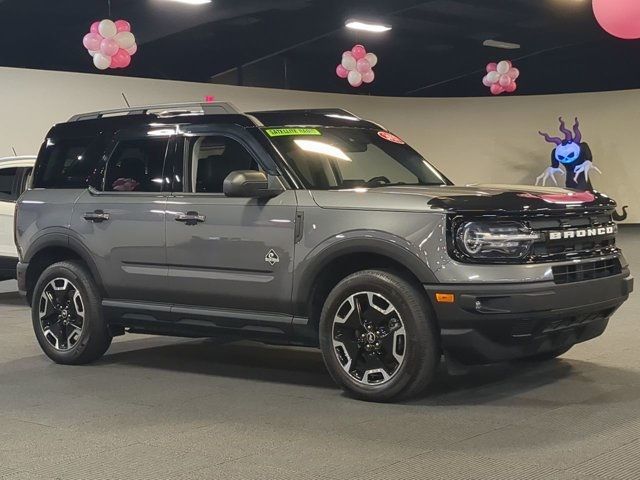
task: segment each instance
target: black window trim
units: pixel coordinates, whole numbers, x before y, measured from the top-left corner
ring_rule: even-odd
[[[228,198],[224,193],[218,192],[191,192],[191,172],[192,164],[189,152],[189,139],[196,138],[216,136],[231,139],[238,142],[251,156],[257,164],[261,171],[273,177],[278,178],[285,189],[286,187],[279,172],[276,176],[272,173],[273,169],[266,167],[263,157],[268,155],[266,151],[257,149],[263,147],[252,143],[256,140],[250,136],[246,136],[241,134],[238,129],[245,130],[241,127],[235,126],[211,125],[199,125],[194,128],[187,127],[182,130],[181,135],[183,142],[182,154],[183,168],[183,174],[182,191],[178,192],[173,191],[173,195],[188,196],[199,196],[223,198]],[[176,154],[176,162],[180,159]]]

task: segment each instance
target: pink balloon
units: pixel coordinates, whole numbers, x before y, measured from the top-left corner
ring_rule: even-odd
[[[490,89],[492,94],[495,95],[499,95],[505,91],[505,89],[501,86],[498,84],[493,84]]]
[[[492,71],[497,71],[497,64],[496,62],[492,62],[488,64],[487,63],[486,69],[487,73],[491,72]]]
[[[519,69],[512,67],[507,74],[512,80],[516,80],[519,77],[520,73]]]
[[[517,83],[514,81],[513,81],[506,87],[505,88],[506,92],[510,93],[514,92],[517,88]]]
[[[601,27],[613,36],[624,39],[636,39],[640,38],[640,3],[636,0],[593,0],[593,10],[596,18]]]
[[[336,67],[336,72],[337,76],[344,79],[345,78],[347,78],[349,71],[340,64]]]
[[[356,68],[358,72],[362,73],[363,74],[366,72],[371,71],[371,65],[369,61],[364,58],[360,58],[362,59],[357,60]]]
[[[106,38],[101,41],[100,48],[101,53],[107,56],[112,56],[116,54],[120,48],[117,42],[112,38]]]
[[[125,68],[130,65],[131,61],[131,57],[127,51],[123,49],[119,49],[112,57],[112,61],[111,68]]]
[[[354,57],[358,60],[363,59],[366,55],[366,50],[364,46],[359,44],[357,44],[352,48],[351,52]]]
[[[362,76],[362,80],[365,84],[369,84],[373,82],[375,78],[375,74],[373,70],[369,70],[369,71],[363,73]]]
[[[98,21],[94,21],[96,22],[93,22],[90,28],[90,32],[93,33],[98,34],[99,32],[99,26],[100,22]]]
[[[510,76],[506,74],[500,76],[499,84],[500,86],[505,88],[509,86],[512,82],[512,80]]]
[[[100,46],[103,39],[98,33],[89,33],[83,37],[83,44],[86,49],[92,51],[96,51],[100,49]]]
[[[122,31],[130,32],[131,30],[131,26],[129,22],[125,20],[117,20],[115,23],[118,32],[124,32]]]
[[[489,80],[487,76],[485,76],[482,81],[483,85],[487,87],[492,87],[490,86],[494,84]]]

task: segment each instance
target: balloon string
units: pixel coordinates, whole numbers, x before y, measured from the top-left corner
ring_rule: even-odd
[[[108,18],[111,19],[111,0],[107,0],[108,6]]]

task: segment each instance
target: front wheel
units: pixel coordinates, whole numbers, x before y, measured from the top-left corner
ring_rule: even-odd
[[[44,270],[37,282],[34,291],[32,305],[32,320],[36,337],[44,353],[56,363],[77,365],[91,362],[101,357],[111,345],[112,337],[102,313],[100,295],[93,279],[84,265],[74,261],[64,261],[52,265]]]
[[[378,270],[369,270],[355,273],[341,281],[329,294],[321,314],[320,325],[320,345],[325,363],[333,379],[346,391],[359,398],[371,401],[385,401],[410,397],[425,389],[433,378],[440,356],[440,349],[435,324],[430,317],[426,297],[417,286],[394,273]]]

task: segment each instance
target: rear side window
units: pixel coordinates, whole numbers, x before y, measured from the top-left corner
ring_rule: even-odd
[[[88,187],[89,179],[95,167],[95,162],[84,156],[93,139],[89,138],[76,139],[48,140],[40,157],[35,171],[33,183],[33,188],[58,188],[62,189],[83,188]]]
[[[107,163],[104,186],[104,191],[139,192],[162,192],[165,181],[163,171],[169,140],[165,138],[147,138],[141,139],[122,140],[116,146]],[[170,183],[170,179],[165,180]]]
[[[17,168],[6,168],[4,169],[0,169],[0,200],[6,201],[15,199],[15,196],[13,194],[13,186],[15,178],[17,172]]]

